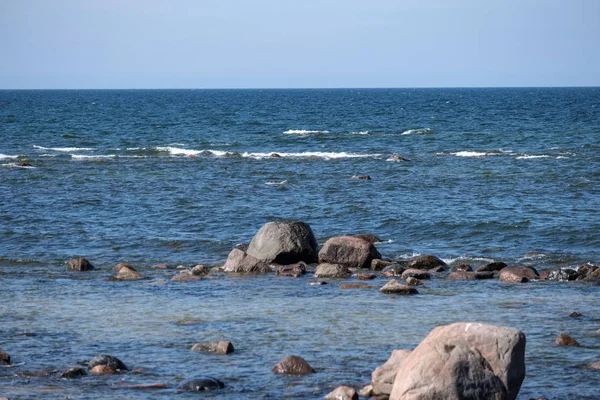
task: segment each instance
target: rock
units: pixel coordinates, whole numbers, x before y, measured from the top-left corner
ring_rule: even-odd
[[[580,344],[574,339],[570,336],[564,333],[560,333],[558,337],[556,338],[555,343],[558,346],[571,346],[580,347]]]
[[[395,154],[394,154],[388,158],[387,161],[402,162],[410,162],[410,159],[405,158]]]
[[[118,371],[106,365],[97,365],[90,369],[90,373],[94,375],[107,375],[118,374]]]
[[[447,264],[439,258],[432,255],[426,255],[422,256],[415,257],[410,260],[408,264],[408,268],[414,269],[425,270],[429,270],[433,269],[437,267],[447,267]]]
[[[518,394],[525,375],[525,335],[516,329],[477,323],[457,323],[449,325],[437,327],[411,352],[398,369],[389,400],[436,399],[501,399],[514,400]]]
[[[490,271],[479,272],[457,271],[449,273],[448,280],[471,280],[490,279],[494,279],[494,272]]]
[[[265,263],[275,263],[283,265],[297,263],[301,261],[308,263],[313,263],[317,261],[318,247],[315,237],[309,225],[303,222],[291,221],[282,221],[280,222],[270,222],[266,224],[255,234],[248,247],[247,254]]]
[[[565,282],[568,281],[573,281],[577,279],[580,273],[572,269],[561,269],[549,272],[545,280]]]
[[[600,278],[600,269],[598,268],[597,268],[593,270],[589,272],[588,271],[587,277],[594,278]]]
[[[273,372],[279,374],[284,374],[303,375],[313,373],[316,371],[302,358],[297,356],[292,355],[285,358],[275,365],[272,369]]]
[[[406,285],[411,286],[418,286],[423,285],[423,282],[420,280],[416,278],[412,277],[407,277],[405,281]]]
[[[319,263],[328,263],[339,264],[351,268],[369,268],[372,260],[382,258],[374,245],[363,239],[350,236],[335,236],[326,241],[318,255]]]
[[[372,374],[372,389],[374,395],[390,395],[395,380],[396,374],[402,363],[410,354],[411,350],[393,350],[393,351],[389,359],[382,365],[374,370]]]
[[[358,393],[360,397],[366,397],[368,398],[373,396],[374,394],[372,385],[368,385],[361,389]]]
[[[162,383],[148,383],[144,384],[140,384],[124,385],[119,385],[114,388],[118,389],[141,390],[145,390],[164,389],[169,388],[169,385]]]
[[[11,358],[10,355],[0,350],[0,365],[10,365]]]
[[[570,314],[569,313],[569,317],[575,318],[583,316],[582,315],[582,314],[576,311],[575,311]]]
[[[423,270],[413,269],[407,269],[401,275],[402,279],[407,279],[405,278],[412,277],[418,279],[430,279],[432,275],[428,272]]]
[[[392,262],[383,260],[381,259],[372,259],[370,265],[370,269],[374,271],[379,271],[392,264]]]
[[[207,275],[210,271],[208,268],[203,265],[197,264],[199,265],[196,265],[190,270],[192,275],[197,276]]]
[[[266,273],[272,271],[271,267],[266,263],[257,259],[241,250],[234,248],[230,253],[226,262],[222,268],[224,272],[237,273]]]
[[[368,175],[355,175],[351,177],[353,178],[351,179],[364,180],[371,180],[371,177]]]
[[[456,265],[452,270],[452,272],[460,271],[464,271],[471,272],[473,271],[471,266],[468,264],[463,263]]]
[[[95,267],[85,258],[74,258],[76,259],[72,259],[67,262],[67,269],[71,271],[80,271],[80,272],[93,270]]]
[[[404,285],[395,280],[391,280],[383,286],[380,290],[380,292],[387,294],[407,295],[412,294],[418,294],[418,292],[415,288]]]
[[[499,277],[502,282],[513,283],[524,283],[534,279],[538,279],[539,276],[535,270],[529,267],[510,266],[502,269],[500,273]]]
[[[281,276],[299,277],[306,273],[306,269],[307,265],[303,262],[294,264],[288,265],[281,267],[276,270],[276,275]]]
[[[323,398],[333,400],[358,400],[358,395],[355,389],[347,386],[338,386],[335,390],[328,394]]]
[[[588,274],[595,271],[599,269],[599,267],[594,265],[589,264],[585,264],[587,265],[580,266],[577,271],[579,274],[579,279],[583,279],[587,277]]]
[[[593,369],[600,370],[600,362],[596,362],[591,364],[588,366],[588,368]]]
[[[377,277],[373,274],[357,274],[356,277],[359,280],[371,280]]]
[[[317,286],[326,285],[329,283],[325,281],[312,281],[314,282],[309,282],[308,285],[313,286]]]
[[[217,379],[210,377],[206,376],[202,376],[189,379],[182,382],[177,388],[178,391],[191,392],[205,391],[209,391],[221,389],[225,387],[224,383]]]
[[[507,264],[503,262],[491,262],[476,269],[476,272],[486,272],[490,271],[492,272],[496,271],[500,271],[504,268],[507,267]]]
[[[178,282],[183,282],[198,281],[202,279],[200,276],[190,275],[189,273],[183,272],[177,274],[171,278],[171,281]]]
[[[318,265],[314,273],[314,277],[319,278],[343,278],[348,277],[352,274],[350,270],[344,266],[337,264],[324,263]]]
[[[366,289],[377,288],[377,286],[361,284],[342,284],[341,286],[340,284],[340,289]]]
[[[143,279],[143,276],[138,272],[130,265],[126,263],[118,263],[113,269],[113,276],[109,280],[123,281],[136,280]]]
[[[89,375],[86,372],[83,368],[70,368],[61,374],[60,378],[65,379],[74,379]]]
[[[107,355],[98,355],[91,359],[88,363],[88,368],[91,369],[99,365],[105,366],[115,371],[124,371],[128,370],[124,363],[117,358],[113,356]]]
[[[402,265],[395,263],[383,269],[383,275],[387,277],[400,276],[406,270]]]
[[[231,342],[227,341],[206,341],[204,342],[199,342],[192,346],[191,350],[201,352],[207,352],[222,355],[230,354],[235,350]]]
[[[375,235],[373,234],[368,233],[364,233],[362,234],[350,235],[352,236],[363,239],[372,244],[375,244],[381,242],[381,239]]]

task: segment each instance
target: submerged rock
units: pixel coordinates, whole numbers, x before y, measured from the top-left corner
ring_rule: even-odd
[[[579,276],[578,272],[572,269],[562,269],[549,272],[546,277],[546,280],[563,282],[576,280]]]
[[[96,375],[110,375],[117,374],[120,372],[106,365],[97,365],[90,369],[90,373]]]
[[[555,343],[558,346],[571,346],[580,347],[580,344],[574,339],[570,336],[564,333],[560,333],[558,337],[556,338]]]
[[[272,271],[271,267],[265,262],[261,261],[241,250],[234,248],[230,253],[226,262],[221,269],[225,272],[238,273],[266,273]]]
[[[92,369],[97,366],[104,366],[109,368],[115,371],[124,371],[129,370],[122,361],[115,357],[110,355],[97,355],[88,362],[88,368]]]
[[[355,389],[347,386],[338,386],[335,390],[328,394],[323,398],[333,400],[358,400],[358,395]]]
[[[72,259],[67,262],[67,269],[71,271],[77,271],[81,272],[88,271],[95,269],[95,267],[85,258],[74,258],[76,259]]]
[[[344,284],[340,285],[340,289],[368,289],[377,288],[377,286],[362,284],[356,284],[352,283],[350,284]]]
[[[234,348],[231,342],[227,341],[205,341],[203,342],[199,342],[192,346],[191,350],[201,352],[206,352],[213,353],[221,355],[225,355],[234,352]]]
[[[60,378],[65,379],[74,379],[89,375],[86,372],[83,368],[75,367],[77,368],[70,368],[65,371],[61,374]]]
[[[492,279],[495,277],[494,272],[490,271],[479,272],[459,271],[454,271],[449,274],[448,279],[451,280],[471,280]]]
[[[248,246],[247,254],[265,263],[275,263],[283,265],[296,263],[300,262],[313,263],[317,261],[318,253],[318,247],[316,239],[309,225],[303,222],[293,221],[280,221],[266,223],[255,235]]]
[[[0,350],[0,365],[9,365],[10,363],[11,358],[10,355]]]
[[[186,272],[182,272],[177,274],[171,278],[171,281],[176,282],[183,282],[198,281],[202,279],[200,276],[192,275]]]
[[[323,263],[318,265],[314,273],[314,277],[319,278],[345,278],[351,276],[351,271],[343,265],[327,263]]]
[[[130,265],[126,263],[118,263],[113,269],[113,276],[108,280],[119,281],[123,281],[136,280],[143,279],[143,276],[138,272]]]
[[[285,358],[275,365],[272,369],[273,373],[282,374],[304,375],[316,372],[302,357],[292,355]]]
[[[508,266],[506,263],[502,262],[492,262],[487,264],[486,264],[476,269],[476,272],[486,272],[491,271],[489,272],[499,271]]]
[[[413,257],[408,263],[408,268],[413,269],[425,270],[429,270],[433,269],[437,267],[447,267],[447,264],[439,258],[432,255],[422,255],[424,256]]]
[[[349,268],[370,268],[371,260],[381,258],[380,254],[372,243],[360,238],[349,236],[335,236],[326,241],[318,255],[319,263],[326,263],[339,264]]]
[[[371,177],[368,175],[355,175],[351,177],[353,178],[351,179],[364,180],[371,180]]]
[[[205,391],[210,391],[217,390],[221,389],[225,387],[224,383],[217,379],[207,376],[202,376],[198,377],[191,378],[182,382],[177,388],[178,391],[192,392]]]
[[[375,258],[376,259],[371,260],[370,269],[374,271],[380,271],[394,263],[393,262]]]
[[[416,278],[412,277],[408,277],[405,281],[407,286],[419,286],[424,284],[422,281]]]
[[[391,280],[383,286],[380,290],[381,293],[388,294],[407,295],[412,294],[418,294],[418,292],[415,288],[402,284],[395,280]]]

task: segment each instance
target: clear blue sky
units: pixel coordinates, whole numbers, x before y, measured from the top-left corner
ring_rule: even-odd
[[[0,88],[246,88],[337,87],[454,87],[491,86],[600,86],[600,0],[219,0],[0,0]]]

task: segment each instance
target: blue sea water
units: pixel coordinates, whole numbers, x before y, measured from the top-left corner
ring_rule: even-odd
[[[264,222],[291,218],[309,223],[321,244],[332,235],[371,232],[383,239],[376,247],[387,258],[403,260],[417,254],[435,254],[450,263],[496,260],[548,269],[600,263],[600,88],[508,88],[498,89],[139,90],[0,91],[0,348],[12,354],[24,370],[63,368],[99,353],[112,353],[151,372],[125,377],[139,384],[152,380],[173,384],[197,371],[223,378],[228,388],[215,397],[244,398],[319,398],[339,384],[367,384],[372,370],[385,361],[393,348],[413,348],[434,326],[467,319],[514,326],[528,334],[528,375],[522,389],[523,398],[541,395],[551,398],[598,398],[594,373],[581,366],[600,358],[598,288],[580,283],[509,286],[497,282],[457,283],[433,280],[415,299],[392,299],[375,292],[340,292],[335,285],[319,288],[306,286],[309,276],[298,280],[269,277],[208,279],[196,283],[159,285],[104,282],[110,268],[118,262],[128,261],[155,283],[173,273],[146,269],[153,264],[184,265],[223,263],[233,246],[248,242]],[[49,397],[111,398],[119,378],[78,383],[21,378],[13,369],[1,369],[0,382],[14,398],[33,398],[46,389]],[[321,372],[308,378],[286,379],[272,376],[269,368],[283,356],[297,353],[313,361]],[[229,337],[239,349],[232,358],[208,358],[188,351],[195,341]],[[84,276],[65,273],[64,261],[76,256],[85,256],[100,269]],[[566,329],[582,336],[583,348],[566,350],[553,348],[553,336]],[[126,398],[174,395],[126,391]],[[202,320],[198,325],[184,326],[175,323],[186,318]],[[584,319],[567,318],[573,307],[583,312]],[[399,155],[411,161],[395,162],[390,156]],[[352,178],[369,174],[370,181]],[[578,381],[574,392],[569,377]]]

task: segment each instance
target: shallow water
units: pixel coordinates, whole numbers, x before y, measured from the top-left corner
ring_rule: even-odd
[[[249,241],[264,222],[290,218],[309,222],[321,245],[330,236],[347,233],[373,232],[384,240],[376,246],[385,257],[401,260],[416,254],[434,254],[451,263],[467,262],[475,266],[495,259],[549,270],[600,262],[599,182],[600,90],[596,88],[564,89],[288,90],[194,91],[0,91],[0,348],[12,355],[14,367],[0,367],[0,394],[14,398],[163,398],[173,396],[178,382],[193,375],[211,375],[225,381],[226,389],[203,397],[243,398],[319,398],[341,383],[360,387],[395,348],[413,348],[437,325],[461,321],[478,321],[520,328],[527,336],[527,375],[519,398],[598,398],[595,372],[584,367],[600,358],[600,317],[597,310],[598,287],[582,283],[535,283],[511,286],[497,281],[455,282],[441,278],[429,281],[416,297],[385,296],[376,290],[340,290],[336,281],[326,286],[308,286],[309,276],[296,279],[271,276],[207,279],[197,282],[159,284],[176,272],[147,269],[151,264],[221,264],[233,246]],[[27,377],[26,371],[63,370],[98,354],[113,354],[141,372],[111,377],[90,377],[70,382],[51,377]],[[290,353],[304,357],[319,373],[295,378],[275,376],[269,368]],[[237,352],[223,357],[193,353],[188,348],[199,340],[231,339]],[[120,261],[128,261],[150,278],[136,282],[106,282],[110,268]],[[64,261],[76,256],[85,256],[99,269],[89,274],[66,273]],[[171,389],[152,391],[114,389],[122,380],[126,383],[167,383]],[[556,348],[552,342],[562,330],[580,341],[582,348]],[[393,153],[410,159],[410,163],[387,161]],[[575,309],[584,315],[578,319],[567,316]],[[196,325],[177,324],[185,320],[200,320]],[[351,179],[367,173],[371,181]]]

